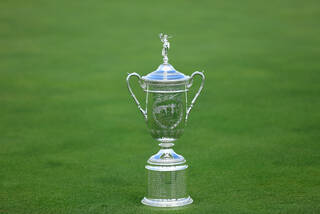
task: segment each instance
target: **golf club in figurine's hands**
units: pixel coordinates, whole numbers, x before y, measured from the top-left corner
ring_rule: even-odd
[[[190,76],[185,75],[177,71],[173,66],[168,63],[168,51],[170,44],[168,40],[169,36],[161,33],[160,38],[163,45],[162,53],[163,59],[163,63],[154,71],[143,77],[136,73],[127,74],[127,83],[129,91],[137,104],[145,119],[148,127],[153,138],[160,142],[159,146],[161,147],[160,151],[156,154],[150,157],[145,167],[148,172],[148,187],[147,196],[143,198],[142,203],[146,205],[158,207],[174,207],[187,205],[193,202],[192,198],[187,194],[186,187],[186,170],[188,166],[183,156],[177,154],[172,148],[174,143],[183,133],[188,117],[193,106],[203,87],[205,77],[203,73],[196,71]],[[130,86],[130,77],[137,77],[141,88],[146,92],[145,109],[142,108],[140,103],[134,94]],[[200,87],[189,105],[187,93],[193,82],[195,75],[199,75],[202,79]]]

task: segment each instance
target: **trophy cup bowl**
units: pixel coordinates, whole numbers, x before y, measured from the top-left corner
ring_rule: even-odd
[[[172,207],[183,206],[192,203],[193,201],[186,191],[186,177],[185,173],[188,166],[183,156],[179,155],[171,148],[174,144],[173,142],[180,138],[183,133],[190,112],[203,87],[205,77],[203,73],[196,71],[190,76],[185,75],[175,70],[173,66],[168,63],[167,52],[168,44],[166,44],[167,40],[162,40],[164,43],[163,57],[164,55],[164,63],[159,66],[157,70],[143,77],[136,73],[132,73],[127,75],[127,85],[130,93],[137,104],[144,117],[151,135],[154,139],[158,141],[161,148],[158,153],[150,157],[145,167],[148,172],[148,187],[147,196],[143,198],[142,203],[146,205],[157,207]],[[142,108],[138,100],[131,89],[130,82],[130,77],[137,77],[141,88],[146,92],[145,109]],[[188,91],[192,85],[195,75],[199,75],[202,79],[200,87],[189,105],[188,104]]]

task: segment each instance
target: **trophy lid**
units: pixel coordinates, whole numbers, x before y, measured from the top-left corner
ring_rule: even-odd
[[[177,71],[172,65],[168,63],[168,49],[170,48],[170,44],[168,40],[169,36],[165,34],[161,33],[160,38],[163,44],[162,54],[164,63],[162,64],[154,71],[145,76],[141,78],[146,81],[159,82],[168,82],[185,81],[189,79],[190,77],[182,73]]]
[[[184,81],[190,78],[188,77],[190,76],[185,75],[182,73],[177,71],[171,64],[167,63],[163,63],[154,71],[145,76],[142,77],[143,80],[150,81]]]

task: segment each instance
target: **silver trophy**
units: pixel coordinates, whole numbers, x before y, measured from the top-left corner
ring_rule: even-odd
[[[184,157],[176,153],[172,148],[175,142],[183,133],[188,117],[193,106],[203,87],[205,77],[203,73],[196,71],[190,76],[185,75],[175,70],[173,66],[169,64],[167,55],[170,44],[168,41],[168,35],[160,34],[160,38],[163,44],[162,54],[164,62],[154,71],[143,77],[136,73],[128,74],[127,79],[128,89],[143,115],[153,138],[160,142],[159,146],[161,147],[160,151],[156,154],[150,157],[145,167],[148,173],[148,189],[146,197],[143,198],[142,203],[146,205],[157,207],[175,207],[187,205],[193,202],[192,198],[187,194],[186,187],[186,170],[188,166]],[[137,77],[141,88],[146,92],[145,109],[141,107],[140,103],[134,94],[130,86],[130,77]],[[196,75],[199,75],[202,79],[200,87],[189,105],[187,93],[191,86]]]

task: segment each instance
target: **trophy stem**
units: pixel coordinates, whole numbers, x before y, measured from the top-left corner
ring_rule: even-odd
[[[174,145],[174,143],[168,143],[160,142],[162,143],[158,144],[160,147],[164,149],[173,147]]]

